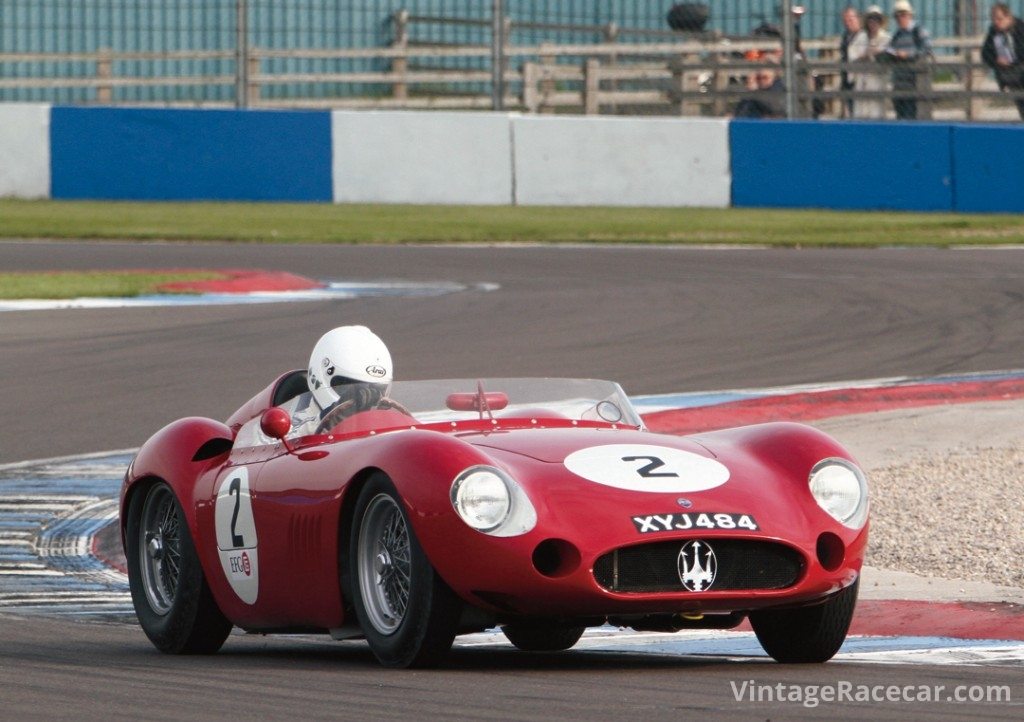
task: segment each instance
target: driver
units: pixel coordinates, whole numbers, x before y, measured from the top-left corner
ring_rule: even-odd
[[[312,433],[324,433],[344,419],[358,412],[376,408],[387,395],[393,379],[393,368],[390,352],[382,340],[365,326],[340,326],[324,334],[315,345],[308,365],[307,382],[314,401],[319,408],[319,415],[310,422]]]

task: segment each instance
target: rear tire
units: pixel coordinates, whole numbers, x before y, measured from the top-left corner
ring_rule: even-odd
[[[551,652],[568,650],[577,643],[585,631],[585,627],[579,626],[566,626],[553,623],[519,623],[502,626],[502,632],[513,645],[522,651],[535,652]]]
[[[359,623],[373,653],[385,667],[423,667],[435,665],[447,655],[453,643],[464,604],[436,573],[417,540],[400,496],[388,477],[378,472],[363,486],[356,503],[349,544],[352,603]]]
[[[859,586],[859,578],[855,583],[832,596],[823,603],[814,606],[781,610],[764,610],[750,613],[749,619],[759,641],[767,653],[780,663],[821,663],[829,660],[837,653],[846,638],[856,605]]]
[[[161,482],[135,492],[130,501],[126,526],[126,558],[132,601],[141,627],[157,649],[168,654],[210,654],[220,649],[232,629],[232,625],[219,610],[205,579],[183,510],[170,487]]]

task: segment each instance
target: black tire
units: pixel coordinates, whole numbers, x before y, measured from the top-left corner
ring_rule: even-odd
[[[425,667],[435,665],[446,657],[453,643],[464,604],[435,572],[417,540],[398,492],[386,475],[377,472],[363,488],[356,502],[349,542],[349,571],[352,603],[359,623],[372,651],[382,665],[389,667]],[[404,590],[400,578],[408,583]]]
[[[220,611],[207,584],[180,504],[167,484],[160,482],[138,491],[131,498],[126,526],[126,557],[131,595],[140,626],[157,649],[168,654],[211,654],[220,649],[233,627]],[[159,544],[161,559],[176,558],[178,567],[175,579],[170,562],[159,561],[147,551],[149,544],[143,541],[145,515],[162,512],[166,512],[166,524],[160,524]]]
[[[764,610],[750,613],[749,619],[759,641],[767,653],[777,661],[783,663],[821,663],[829,660],[837,653],[846,638],[855,609],[859,586],[859,579],[855,583],[839,592],[823,603],[809,607],[781,610]]]
[[[551,652],[568,650],[578,642],[586,628],[582,626],[566,626],[555,623],[531,623],[525,622],[502,626],[502,632],[513,645],[522,651],[535,652]]]

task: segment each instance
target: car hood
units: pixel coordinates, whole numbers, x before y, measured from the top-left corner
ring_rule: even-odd
[[[502,466],[565,524],[577,525],[580,518],[599,525],[624,512],[635,515],[662,514],[689,508],[697,512],[755,513],[762,530],[770,530],[781,539],[787,527],[828,528],[834,524],[818,506],[809,492],[808,475],[815,464],[828,457],[850,458],[840,445],[822,432],[799,424],[771,423],[707,433],[694,437],[678,437],[629,429],[559,428],[512,429],[459,435],[462,441],[470,444]]]
[[[462,440],[479,447],[513,453],[547,463],[561,463],[573,453],[588,448],[615,444],[620,445],[658,446],[685,451],[711,458],[716,457],[710,450],[692,439],[668,436],[646,432],[615,429],[570,428],[566,429],[524,429],[460,435]]]

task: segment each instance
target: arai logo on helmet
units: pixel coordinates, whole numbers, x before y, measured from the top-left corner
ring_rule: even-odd
[[[384,378],[387,374],[386,369],[381,366],[377,365],[371,365],[367,366],[365,370],[367,374],[373,377],[380,378]]]

